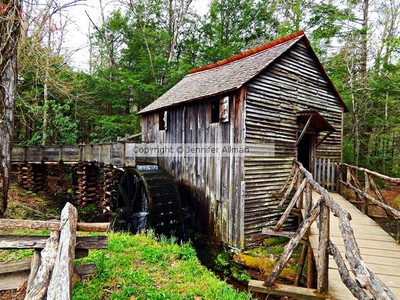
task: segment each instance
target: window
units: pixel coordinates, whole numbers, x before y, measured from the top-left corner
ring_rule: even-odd
[[[213,123],[225,122],[229,122],[229,96],[226,96],[220,99],[211,101],[210,108],[211,106],[211,118],[210,122]]]
[[[167,130],[167,111],[162,111],[160,112],[159,113],[159,128],[160,132],[162,130]]]
[[[213,100],[211,103],[211,123],[218,123],[219,121],[220,114],[219,113],[219,100]]]

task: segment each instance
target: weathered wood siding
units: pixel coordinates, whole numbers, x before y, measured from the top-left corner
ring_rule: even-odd
[[[303,40],[296,45],[265,71],[247,84],[245,129],[247,144],[269,142],[275,143],[275,156],[260,158],[245,157],[245,211],[244,216],[245,244],[249,245],[263,237],[261,233],[262,228],[275,223],[279,214],[270,208],[278,204],[279,200],[272,194],[278,191],[283,184],[291,169],[293,161],[297,154],[297,149],[295,145],[299,130],[297,122],[296,112],[306,109],[315,109],[337,130],[317,147],[317,157],[328,157],[332,161],[341,161],[341,135],[343,108],[321,72],[317,63],[308,50]],[[321,139],[325,133],[321,133],[317,138]]]
[[[190,192],[193,203],[198,219],[202,219],[202,228],[204,226],[224,242],[234,247],[240,248],[244,247],[243,220],[243,208],[244,174],[244,157],[201,156],[195,157],[183,157],[183,155],[175,155],[174,157],[158,158],[159,164],[173,175],[180,186]],[[159,112],[143,115],[142,124],[143,142],[163,143],[167,146],[173,144],[195,143],[204,145],[217,143],[232,144],[243,141],[244,127],[244,108],[243,104],[244,90],[240,91],[230,95],[230,107],[229,122],[210,124],[211,117],[210,102],[216,98],[202,100],[167,109],[168,113],[167,122],[167,130],[159,130]]]

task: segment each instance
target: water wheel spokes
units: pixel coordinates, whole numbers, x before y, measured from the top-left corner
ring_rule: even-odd
[[[180,235],[182,231],[182,215],[180,198],[178,190],[172,177],[165,171],[154,165],[150,167],[138,166],[138,169],[127,169],[121,178],[118,188],[118,198],[122,201],[118,201],[120,207],[128,226],[132,232],[137,232],[147,228],[153,228],[156,233],[171,235]]]

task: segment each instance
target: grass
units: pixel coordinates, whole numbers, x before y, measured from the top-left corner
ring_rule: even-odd
[[[230,285],[223,281],[201,264],[193,247],[188,243],[179,244],[174,239],[156,238],[151,231],[146,234],[134,235],[123,233],[109,233],[109,245],[107,250],[90,250],[87,258],[77,260],[78,263],[94,262],[98,270],[97,274],[91,278],[85,278],[78,282],[74,290],[73,299],[214,299],[251,299],[251,294],[244,292],[238,292]],[[210,268],[214,268],[219,273],[234,279],[245,285],[251,277],[261,280],[270,272],[280,256],[287,241],[281,238],[272,238],[265,240],[264,246],[244,252],[242,257],[233,257],[231,252],[206,252],[205,254],[211,262]],[[26,193],[13,185],[10,194],[10,204],[7,217],[17,219],[59,219],[59,202],[51,199],[42,194]],[[0,250],[0,261],[6,262],[22,260],[32,255],[32,250]],[[281,282],[290,282],[296,269],[299,249],[296,249],[295,253],[280,278]],[[49,234],[49,231],[25,230],[3,230],[2,234],[33,234],[38,235]],[[94,211],[92,207],[80,209],[80,215]],[[98,233],[79,233],[79,235],[98,235]],[[205,239],[204,243],[209,244]]]
[[[220,280],[211,272],[201,265],[192,246],[188,243],[179,244],[173,239],[162,237],[158,240],[151,231],[146,234],[131,235],[124,233],[109,233],[109,249],[90,251],[89,257],[79,260],[79,263],[94,262],[98,269],[97,274],[89,280],[85,279],[79,282],[74,290],[73,299],[152,299],[236,299],[251,299],[251,294],[243,292],[238,292],[225,282]]]

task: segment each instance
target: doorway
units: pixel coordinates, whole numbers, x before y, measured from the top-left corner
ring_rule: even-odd
[[[298,145],[297,152],[298,150],[297,156],[297,160],[301,163],[303,164],[304,168],[305,168],[313,174],[314,161],[316,154],[315,143],[316,135],[307,133],[306,132]]]

